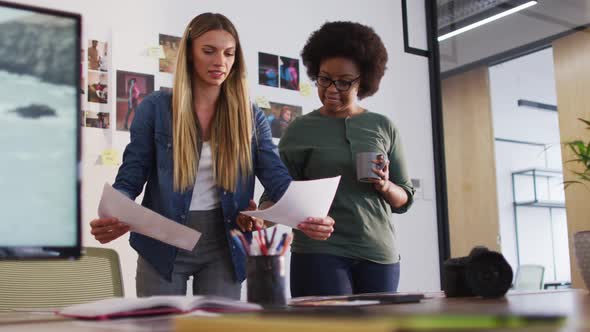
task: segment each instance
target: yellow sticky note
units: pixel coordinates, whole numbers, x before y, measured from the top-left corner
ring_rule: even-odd
[[[105,149],[101,154],[101,161],[102,165],[113,166],[118,166],[120,163],[120,156],[118,151],[114,149]]]
[[[147,51],[148,57],[154,58],[157,59],[164,59],[165,57],[163,46],[159,45],[161,46],[155,46],[149,47]]]
[[[304,96],[305,97],[311,96],[312,92],[313,89],[311,84],[307,82],[300,83],[300,87],[299,85],[300,91],[300,95]]]
[[[255,98],[255,103],[257,107],[267,109],[271,108],[271,106],[267,98],[263,96],[259,96]]]

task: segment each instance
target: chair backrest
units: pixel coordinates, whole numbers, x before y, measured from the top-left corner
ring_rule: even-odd
[[[517,270],[514,285],[514,289],[519,290],[538,290],[543,289],[544,271],[545,270],[544,266],[538,265],[520,265]]]
[[[38,308],[59,308],[71,305],[112,297],[120,297],[124,295],[119,257],[115,250],[104,248],[88,248],[84,249],[82,257],[77,260],[38,260],[0,261],[0,310],[24,310]]]

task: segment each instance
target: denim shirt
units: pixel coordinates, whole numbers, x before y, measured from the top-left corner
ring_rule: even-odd
[[[134,200],[141,192],[147,180],[142,205],[170,219],[182,224],[186,224],[193,190],[190,188],[184,192],[173,191],[172,126],[171,92],[157,91],[145,98],[139,106],[130,129],[131,139],[124,152],[122,165],[120,167],[113,187]],[[242,282],[245,278],[245,256],[230,238],[229,230],[237,228],[236,217],[240,211],[246,210],[249,200],[253,198],[255,180],[254,175],[258,177],[272,201],[277,202],[283,195],[292,180],[288,171],[279,158],[276,146],[272,141],[270,128],[264,114],[253,106],[253,124],[255,128],[252,138],[252,157],[253,173],[238,183],[236,190],[231,192],[218,188],[226,233],[234,267],[236,281]],[[170,281],[178,248],[132,231],[130,238],[130,245],[166,279]]]

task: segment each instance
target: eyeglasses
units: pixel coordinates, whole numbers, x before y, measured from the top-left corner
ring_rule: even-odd
[[[349,90],[353,83],[361,78],[360,77],[360,76],[352,80],[333,80],[325,76],[318,76],[316,81],[316,85],[328,89],[333,83],[336,88],[339,91],[343,92]]]

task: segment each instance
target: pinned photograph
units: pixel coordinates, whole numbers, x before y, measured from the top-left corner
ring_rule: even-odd
[[[108,103],[108,74],[99,72],[89,71],[88,74],[88,102],[103,104]]]
[[[281,138],[289,125],[293,122],[295,118],[302,115],[302,107],[300,106],[291,105],[273,102],[270,102],[270,108],[261,108],[266,116],[267,121],[268,121],[271,128],[272,136],[276,138]]]
[[[262,85],[274,87],[279,87],[278,59],[278,55],[269,54],[260,52],[258,53],[259,63],[259,84]]]
[[[101,112],[94,112],[86,111],[84,115],[85,123],[85,127],[89,127],[96,128],[106,129],[110,128],[110,121],[109,114],[111,113]]]
[[[121,71],[117,71],[117,90],[116,113],[116,130],[128,131],[134,117],[136,109],[143,99],[145,97],[154,91],[154,76],[149,74]]]
[[[87,52],[88,58],[88,69],[91,70],[106,72],[108,71],[108,43],[92,39],[88,43],[88,48]]]
[[[162,72],[173,73],[175,70],[177,55],[180,42],[181,38],[169,35],[159,34],[159,44],[161,49],[163,49],[164,57],[159,59],[159,71]]]
[[[280,87],[286,89],[299,91],[299,61],[300,60],[281,56],[280,58],[281,62],[280,69]]]

